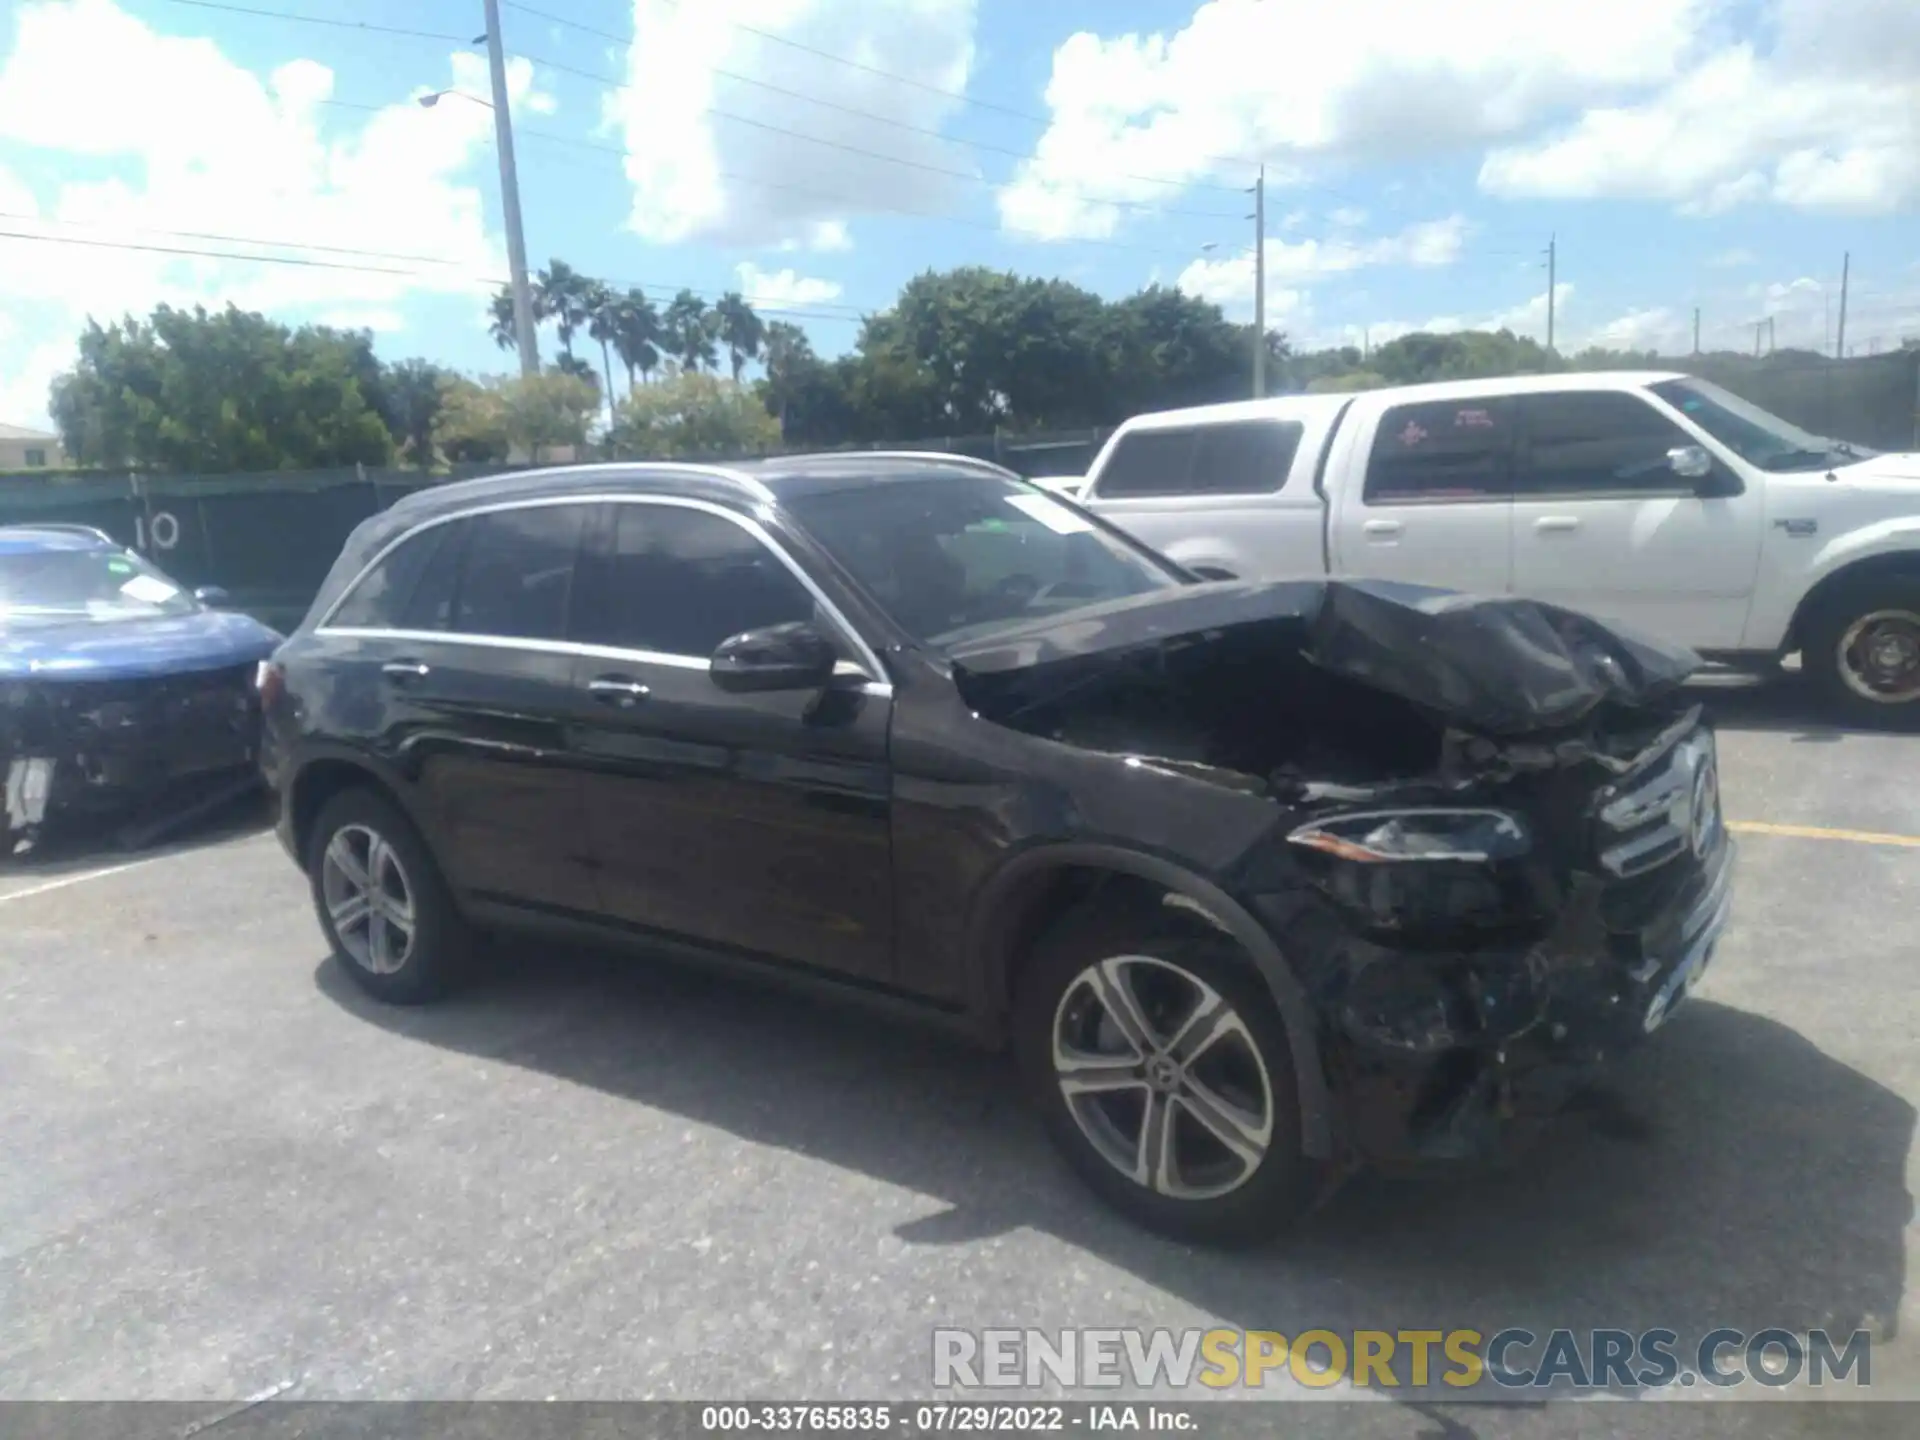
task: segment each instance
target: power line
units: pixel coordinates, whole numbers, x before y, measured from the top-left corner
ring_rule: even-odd
[[[880,124],[1023,160],[1033,158],[1030,150],[997,145],[977,139],[952,136],[936,128],[921,126],[798,91],[731,70],[713,67],[711,72],[727,79]],[[633,44],[636,37],[621,34],[577,21],[513,0],[501,0],[507,8],[619,44]],[[1129,179],[1177,188],[1203,188],[1234,194],[1242,193],[1242,188],[1197,180],[1117,172]],[[1199,212],[1168,210],[1164,213],[1200,214],[1207,218],[1236,220],[1240,217],[1218,212]]]
[[[350,29],[415,38],[442,40],[463,45],[472,44],[472,37],[437,31],[430,31],[279,11],[228,3],[223,0],[170,0],[174,3],[202,9],[337,28]]]
[[[502,277],[471,274],[435,273],[384,266],[314,259],[309,257],[272,255],[76,236],[52,235],[0,229],[0,238],[158,254],[187,258],[205,258],[383,275],[433,281],[458,280],[471,285],[498,289],[507,283]],[[861,319],[862,315],[834,314],[797,304],[755,303],[753,309],[763,314],[846,322]],[[711,297],[723,293],[683,287],[656,286],[660,289],[689,289],[693,294]],[[629,283],[609,277],[609,283]],[[234,243],[267,243],[238,240]]]

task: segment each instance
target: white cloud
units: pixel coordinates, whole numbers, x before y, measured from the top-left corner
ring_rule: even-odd
[[[1920,197],[1920,8],[1905,0],[1777,0],[1771,11],[1774,44],[1765,54],[1750,40],[1707,49],[1674,81],[1650,96],[1590,111],[1552,137],[1497,148],[1483,162],[1480,185],[1495,194],[1576,198],[1630,198],[1668,201],[1686,213],[1712,214],[1764,199],[1800,209],[1889,214]]]
[[[0,69],[0,140],[48,156],[56,174],[70,159],[96,162],[67,168],[90,176],[34,190],[0,170],[0,209],[35,219],[4,221],[6,228],[50,239],[0,241],[0,311],[63,358],[49,369],[19,360],[16,346],[0,357],[0,382],[11,396],[66,363],[82,317],[144,313],[157,303],[235,305],[301,318],[338,311],[390,320],[399,301],[423,293],[473,293],[506,270],[499,243],[486,229],[477,166],[491,137],[492,118],[483,106],[396,104],[346,126],[322,103],[333,94],[333,72],[312,60],[292,60],[263,75],[235,63],[212,40],[163,34],[106,0],[42,0],[19,8],[12,47]],[[297,243],[313,261],[390,269],[390,274],[164,253],[179,249],[286,255],[287,248],[193,238],[179,232]],[[485,92],[485,61],[465,52],[450,55],[446,75],[452,87]],[[536,105],[530,65],[520,60],[508,68],[515,104]],[[339,249],[389,252],[419,259],[391,260],[337,253]],[[149,250],[115,249],[79,240],[149,246]]]
[[[1413,332],[1442,334],[1463,331],[1509,331],[1520,336],[1530,336],[1545,343],[1548,298],[1544,291],[1510,308],[1478,315],[1437,315],[1420,322],[1386,318],[1361,324],[1347,324],[1302,340],[1301,347],[1311,349],[1367,343],[1374,348]],[[1567,310],[1576,288],[1570,282],[1560,282],[1553,287],[1556,325],[1556,349],[1566,352]]]
[[[1328,217],[1330,224],[1343,228],[1353,228],[1364,224],[1369,216],[1367,211],[1357,207],[1340,207],[1329,212]]]
[[[836,300],[844,289],[840,283],[821,278],[803,276],[791,268],[773,272],[762,272],[752,261],[735,266],[742,296],[756,308],[776,309],[780,307],[817,305]]]
[[[1664,355],[1681,354],[1691,350],[1691,317],[1665,307],[1648,307],[1630,310],[1583,333],[1578,340],[1560,348],[1569,353],[1589,347],[1600,347],[1612,350],[1654,351]]]
[[[1714,268],[1739,268],[1754,265],[1759,258],[1752,250],[1737,247],[1717,253],[1707,259],[1707,266]]]
[[[804,250],[824,253],[845,251],[853,248],[853,240],[847,223],[839,218],[813,222],[807,226],[803,235],[790,236],[773,247],[784,254]]]
[[[1469,226],[1463,217],[1457,215],[1410,226],[1397,234],[1366,240],[1343,235],[1325,239],[1309,239],[1293,242],[1270,237],[1265,244],[1269,318],[1275,313],[1276,287],[1309,286],[1328,277],[1377,266],[1441,267],[1452,263],[1460,253]],[[1197,259],[1183,270],[1175,283],[1186,293],[1218,303],[1238,314],[1250,312],[1254,287],[1254,253],[1249,249],[1221,260]]]
[[[972,67],[975,0],[917,0],[911,4],[873,5],[841,0],[701,0],[700,4],[633,0],[635,41],[627,55],[628,88],[607,98],[606,117],[629,153],[625,166],[634,196],[628,227],[650,241],[701,239],[747,245],[809,244],[821,224],[865,211],[949,209],[968,188],[966,180],[939,171],[971,172],[978,167],[966,147],[933,134],[961,103],[931,90],[964,91]],[[860,70],[762,37],[747,26],[873,67]],[[809,103],[733,77],[743,77],[831,103]],[[874,69],[906,77],[920,86],[873,73]]]
[[[1115,229],[1120,213],[1103,198],[1160,203],[1175,193],[1158,180],[1192,181],[1229,175],[1245,184],[1255,157],[1287,156],[1303,165],[1418,157],[1516,134],[1572,106],[1598,102],[1624,88],[1661,83],[1677,75],[1700,23],[1718,0],[1618,0],[1601,7],[1578,0],[1461,0],[1425,5],[1398,0],[1349,0],[1332,8],[1312,0],[1210,0],[1175,34],[1073,35],[1056,49],[1046,96],[1053,122],[999,196],[1002,222],[1011,231],[1043,238],[1103,236]],[[1269,166],[1270,187],[1312,177],[1310,169],[1278,174]]]

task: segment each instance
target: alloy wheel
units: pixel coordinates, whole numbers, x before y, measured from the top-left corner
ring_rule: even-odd
[[[1273,1140],[1274,1092],[1259,1047],[1239,1014],[1213,986],[1178,965],[1151,955],[1117,955],[1088,966],[1067,986],[1055,1010],[1051,1049],[1055,1078],[1070,1115],[1088,1142],[1111,1166],[1154,1193],[1182,1200],[1209,1200],[1235,1191],[1257,1172]]]
[[[374,975],[392,975],[404,968],[414,951],[416,916],[412,887],[402,861],[390,843],[365,824],[349,824],[336,830],[322,854],[321,897],[337,940],[355,963]]]

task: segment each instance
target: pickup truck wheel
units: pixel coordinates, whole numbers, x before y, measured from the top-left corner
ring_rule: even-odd
[[[350,789],[330,799],[314,823],[308,851],[308,869],[318,918],[338,964],[363,990],[386,1003],[419,1005],[443,995],[461,975],[470,947],[470,937],[439,870],[413,826],[391,802],[367,789]]]
[[[1103,915],[1087,906],[1069,913],[1039,942],[1021,979],[1015,1005],[1015,1046],[1025,1080],[1054,1142],[1082,1179],[1112,1206],[1154,1231],[1192,1242],[1238,1245],[1265,1239],[1310,1207],[1318,1172],[1300,1149],[1298,1100],[1284,1025],[1262,980],[1228,938],[1161,926],[1140,914]]]
[[[1802,663],[1826,704],[1848,722],[1866,726],[1920,726],[1920,578],[1897,576],[1861,584],[1824,606],[1809,624]]]

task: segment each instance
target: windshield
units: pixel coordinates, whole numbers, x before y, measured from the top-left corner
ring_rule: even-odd
[[[1835,463],[1849,463],[1869,453],[1811,433],[1709,382],[1691,379],[1656,382],[1650,389],[1749,462],[1772,471],[1826,468]]]
[[[972,475],[909,479],[795,497],[787,505],[792,514],[906,631],[931,644],[946,644],[1012,623],[1183,584],[1175,570],[1031,485],[997,477]]]
[[[200,608],[192,596],[129,552],[105,550],[49,550],[0,553],[0,630],[80,622],[98,623],[189,614]]]

